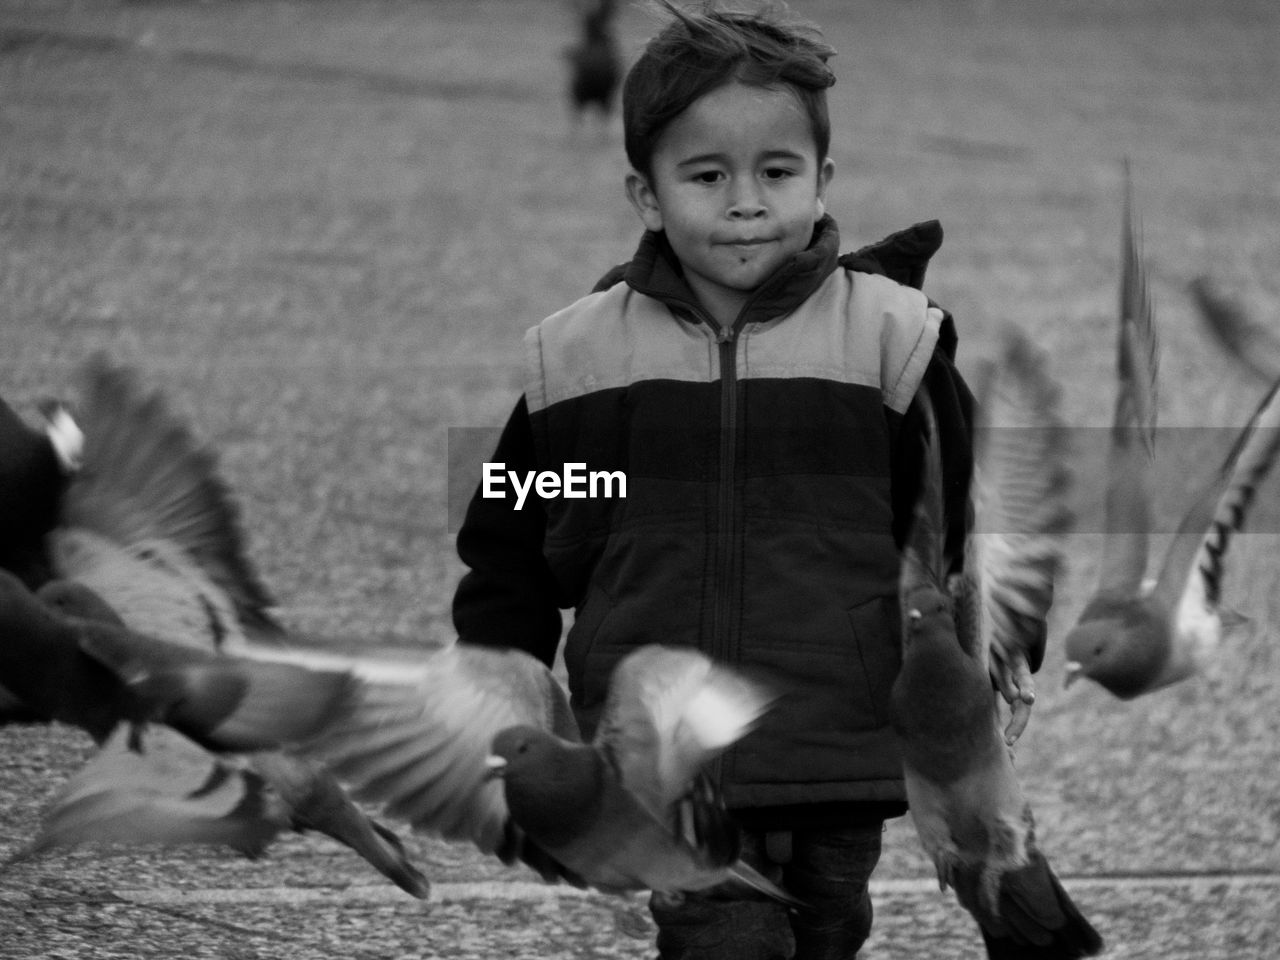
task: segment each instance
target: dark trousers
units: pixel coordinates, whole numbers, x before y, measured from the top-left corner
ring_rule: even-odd
[[[658,896],[651,897],[650,910],[658,926],[657,946],[662,960],[852,960],[871,932],[872,908],[867,883],[880,855],[883,824],[875,823],[853,827],[765,834],[746,832],[743,837],[743,858],[810,907],[793,911],[772,900],[727,900],[704,895],[690,895],[675,903]]]

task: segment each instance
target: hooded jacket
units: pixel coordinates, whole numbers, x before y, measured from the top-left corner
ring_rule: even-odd
[[[915,488],[919,427],[909,410],[922,381],[941,410],[950,489],[963,495],[970,467],[968,392],[950,362],[955,340],[950,319],[917,290],[882,275],[889,270],[917,283],[941,236],[936,224],[921,225],[849,257],[839,258],[837,226],[828,216],[817,225],[812,243],[755,290],[730,329],[722,329],[698,305],[663,234],[646,233],[633,260],[604,278],[595,292],[528,331],[527,388],[493,454],[509,470],[563,473],[565,464],[583,464],[587,473],[625,475],[626,496],[565,497],[532,498],[517,512],[512,501],[474,497],[458,537],[459,554],[470,568],[454,598],[455,624],[462,642],[518,646],[551,663],[560,639],[559,608],[575,609],[564,652],[573,704],[586,735],[594,729],[613,666],[634,646],[651,642],[694,646],[757,677],[780,695],[773,712],[721,760],[720,778],[728,805],[739,809],[902,801],[901,762],[888,719],[888,693],[900,665],[897,600],[899,546]]]

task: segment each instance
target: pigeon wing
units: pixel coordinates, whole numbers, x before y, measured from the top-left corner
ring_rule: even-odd
[[[1126,166],[1117,360],[1118,386],[1110,443],[1104,523],[1107,534],[1104,541],[1099,583],[1103,589],[1129,595],[1137,593],[1145,577],[1152,520],[1152,458],[1154,453],[1157,399],[1158,349],[1153,312],[1133,214],[1131,193]]]
[[[78,624],[78,647],[85,657],[106,668],[120,684],[138,717],[168,724],[210,748],[225,750],[247,750],[271,748],[313,735],[328,724],[333,710],[351,697],[355,682],[350,673],[340,668],[320,669],[302,663],[274,662],[220,654],[173,644],[104,622],[83,621]]]
[[[622,784],[661,822],[670,822],[675,806],[691,794],[695,780],[709,762],[751,730],[769,708],[774,698],[761,685],[691,649],[646,645],[629,654],[616,667],[594,742],[614,764]]]
[[[978,579],[982,622],[992,655],[1008,663],[1018,651],[1028,657],[1042,641],[1056,582],[1063,565],[1063,536],[1073,521],[1067,498],[1071,478],[1066,463],[1066,431],[1059,412],[1059,389],[1047,370],[1047,357],[1022,335],[1012,330],[1006,332],[999,362],[984,379],[977,406],[979,419],[973,490],[975,529],[969,538],[970,558],[966,567]]]
[[[71,543],[54,543],[55,555],[63,554],[59,574],[79,578],[90,577],[123,554],[138,564],[153,564],[152,581],[171,570],[176,578],[168,589],[194,593],[193,605],[209,608],[207,616],[222,615],[225,630],[240,624],[260,640],[281,633],[269,612],[271,598],[247,559],[238,510],[218,471],[214,454],[199,443],[158,392],[145,392],[132,372],[95,355],[85,367],[78,415],[84,435],[82,462],[67,487],[60,512],[62,536],[72,535]],[[132,622],[127,605],[103,586],[129,582],[138,575],[134,568],[117,577],[96,573],[104,582],[89,581],[134,626],[144,630],[149,625]],[[147,593],[164,588],[150,582]],[[79,531],[87,546],[74,538]]]
[[[390,663],[361,658],[348,661],[357,680],[352,696],[336,710],[328,730],[298,748],[306,755],[322,760],[358,799],[377,803],[388,816],[408,821],[416,830],[474,842],[483,852],[504,852],[511,842],[502,783],[489,777],[485,761],[496,733],[511,726],[534,725],[570,739],[579,739],[566,695],[545,664],[520,651],[453,644],[416,663]]]
[[[1264,396],[1233,445],[1215,478],[1205,489],[1183,519],[1166,556],[1155,590],[1168,609],[1176,609],[1189,577],[1196,569],[1204,579],[1207,601],[1215,605],[1220,600],[1222,561],[1232,535],[1242,529],[1259,485],[1264,481],[1280,452],[1280,380]]]
[[[1269,383],[1280,377],[1280,338],[1274,330],[1248,317],[1240,305],[1228,296],[1209,277],[1201,276],[1191,281],[1190,290],[1206,329],[1212,337],[1234,361],[1259,378]]]
[[[69,782],[43,817],[39,834],[23,855],[89,842],[137,844],[225,844],[253,857],[261,853],[277,833],[291,826],[287,807],[266,782],[239,759],[214,756],[171,729],[153,726],[142,730],[121,723],[98,752]]]

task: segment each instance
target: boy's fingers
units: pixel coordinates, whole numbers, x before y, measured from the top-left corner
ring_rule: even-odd
[[[1032,708],[1029,702],[1022,699],[1015,699],[1012,704],[1010,723],[1006,727],[1004,733],[1005,740],[1008,745],[1013,745],[1027,727],[1031,714]]]
[[[1035,690],[1035,683],[1028,663],[1025,657],[1019,656],[1014,661],[1012,668],[1014,683],[1019,695],[1020,700],[1029,706],[1035,702],[1036,695]]]
[[[1015,653],[1010,664],[1000,657],[994,658],[992,671],[998,689],[1011,708],[1011,717],[1004,734],[1007,743],[1012,745],[1023,733],[1030,719],[1032,705],[1036,698],[1034,681],[1026,657]]]

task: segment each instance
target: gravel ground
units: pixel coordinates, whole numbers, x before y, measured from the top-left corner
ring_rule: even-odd
[[[291,835],[280,838],[262,859],[251,861],[221,850],[127,851],[84,848],[0,867],[0,958],[98,958],[258,960],[377,960],[412,957],[475,960],[502,957],[548,960],[652,957],[652,927],[642,898],[621,899],[540,884],[523,868],[507,869],[464,847],[410,835],[408,844],[434,885],[430,899],[419,903],[384,881],[357,857],[323,837]],[[1280,872],[1232,873],[1170,871],[1133,863],[1131,872],[1064,873],[1064,883],[1109,942],[1107,956],[1169,960],[1270,960],[1280,939]],[[876,922],[863,960],[927,957],[933,960],[957,960],[984,956],[974,925],[949,895],[938,894],[906,823],[898,820],[887,831],[885,855],[875,879]],[[41,810],[88,749],[87,739],[71,729],[32,726],[0,729],[0,807],[6,810],[0,856],[10,857],[34,830]]]

